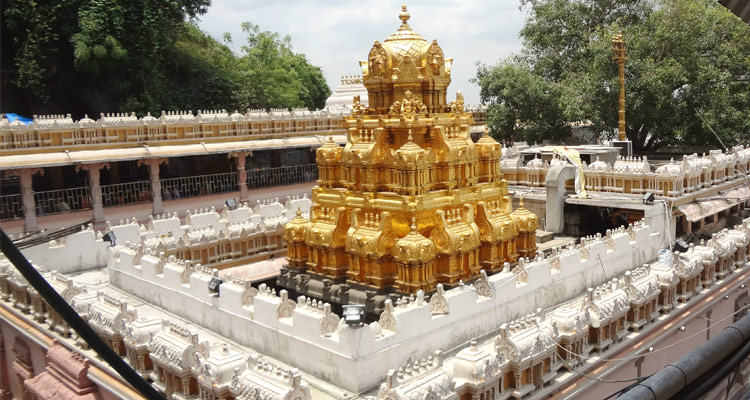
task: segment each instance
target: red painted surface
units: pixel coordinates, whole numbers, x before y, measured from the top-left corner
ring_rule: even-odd
[[[100,400],[101,396],[97,387],[87,376],[89,361],[82,356],[68,350],[55,341],[52,347],[47,351],[46,358],[47,365],[45,371],[33,378],[26,380],[25,384],[30,393],[38,399],[61,400],[73,399]]]

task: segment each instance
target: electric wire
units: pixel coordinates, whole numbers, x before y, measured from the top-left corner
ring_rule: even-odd
[[[612,380],[601,378],[588,374],[577,369],[567,361],[565,357],[560,357],[560,360],[572,371],[587,379],[603,383],[625,383],[642,381],[651,376]],[[669,348],[677,345],[696,336],[711,328],[708,327],[684,339],[658,349],[650,350],[646,353],[635,356],[620,358],[599,358],[595,361],[624,361],[637,359]],[[570,354],[580,358],[589,359],[596,358],[582,355],[573,352],[560,345],[560,344],[544,332],[538,321],[535,321],[539,334],[549,340],[561,349]],[[740,312],[745,311],[750,305],[748,305],[715,323],[715,325],[735,315]],[[622,393],[627,390],[623,390],[614,394]],[[611,398],[612,396],[607,397]]]
[[[575,372],[580,375],[588,379],[597,381],[603,383],[626,383],[635,381],[643,379],[641,377],[628,379],[616,380],[609,380],[602,378],[597,377],[578,370],[572,365],[562,356],[560,359],[570,370]],[[550,340],[558,346],[560,346],[556,341],[545,334],[537,322],[537,330],[539,331],[540,335],[545,337]]]
[[[630,390],[641,382],[651,377],[653,375],[649,375],[643,377],[637,381],[633,382],[632,384],[625,387],[605,398],[602,400],[607,400],[617,397],[622,394]]]
[[[634,360],[644,356],[657,353],[678,345],[699,335],[714,327],[724,321],[750,308],[750,304],[743,307],[731,314],[717,321],[711,325],[696,332],[685,338],[671,344],[651,350],[647,349],[648,352],[638,355],[619,358],[601,358],[594,356],[588,356],[576,353],[569,350],[555,341],[545,333],[540,330],[545,337],[553,341],[556,345],[558,347],[567,353],[579,358],[588,359],[596,359],[596,361],[621,361]]]

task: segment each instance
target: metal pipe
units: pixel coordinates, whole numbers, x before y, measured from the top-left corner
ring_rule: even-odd
[[[713,368],[698,380],[694,382],[679,392],[674,398],[686,400],[697,400],[712,389],[732,371],[736,369],[745,359],[750,353],[750,340],[738,351],[733,353],[727,358]]]
[[[646,380],[639,383],[619,398],[625,400],[663,400],[670,399],[682,391],[692,383],[697,381],[718,365],[724,364],[731,359],[733,353],[738,354],[738,350],[744,349],[750,338],[750,314],[741,319],[681,358],[676,362],[667,366]]]

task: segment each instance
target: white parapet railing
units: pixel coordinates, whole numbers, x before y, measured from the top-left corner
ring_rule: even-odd
[[[351,114],[351,108],[315,110],[299,109],[248,110],[243,114],[224,110],[182,111],[163,112],[158,118],[147,115],[139,118],[133,113],[101,114],[97,121],[86,117],[75,122],[70,115],[35,115],[30,124],[0,122],[0,152],[29,153],[41,147],[66,149],[70,147],[95,149],[116,144],[130,145],[134,143],[199,143],[222,142],[230,138],[245,140],[326,134],[331,131],[335,134],[345,133],[340,124],[341,119]],[[472,113],[476,125],[484,125],[486,118],[486,109],[482,106],[474,108],[467,107],[466,112]]]
[[[666,228],[663,224],[666,207],[660,204],[654,207],[643,221],[627,228],[621,228],[545,259],[529,260],[513,270],[496,274],[485,279],[485,291],[466,285],[439,293],[427,302],[425,296],[407,301],[402,298],[384,312],[379,321],[356,328],[339,325],[335,317],[303,297],[292,299],[285,289],[278,293],[263,285],[255,290],[241,280],[223,282],[219,297],[207,289],[214,272],[209,268],[179,260],[156,257],[131,244],[110,249],[108,268],[111,284],[202,326],[214,328],[217,333],[266,354],[276,354],[281,360],[319,377],[325,376],[339,386],[357,392],[377,386],[392,365],[401,365],[411,358],[427,357],[428,349],[451,348],[473,338],[495,330],[501,323],[534,311],[537,307],[548,308],[585,294],[587,288],[601,285],[613,276],[618,276],[652,261],[663,246]],[[327,376],[319,361],[325,359],[338,366],[336,376]],[[278,355],[277,348],[289,349]]]

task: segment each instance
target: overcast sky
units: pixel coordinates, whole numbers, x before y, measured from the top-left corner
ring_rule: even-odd
[[[240,26],[243,21],[250,21],[266,30],[290,36],[295,52],[304,53],[313,64],[321,67],[332,91],[338,86],[342,75],[360,74],[358,60],[366,59],[374,40],[382,41],[400,26],[398,16],[402,2],[390,0],[341,1],[337,0],[292,0],[280,1],[258,0],[212,0],[212,4],[199,23],[202,29],[219,40],[226,31],[231,34],[235,50],[239,49],[245,39]],[[406,3],[411,17],[409,25],[429,41],[437,39],[447,57],[454,58],[449,99],[454,99],[456,90],[462,90],[467,104],[477,104],[479,100],[479,88],[469,81],[476,73],[475,63],[495,64],[502,58],[521,50],[521,42],[518,36],[526,15],[520,10],[518,0],[412,0]]]

